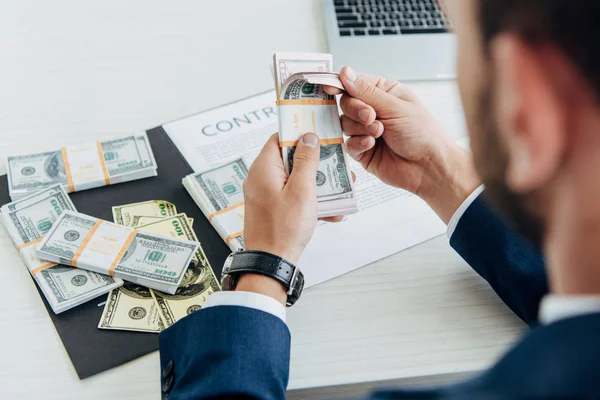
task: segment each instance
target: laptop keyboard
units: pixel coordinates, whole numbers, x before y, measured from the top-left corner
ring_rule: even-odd
[[[366,36],[412,34],[426,34],[447,32],[452,28],[452,24],[440,6],[437,0],[328,0],[334,2],[340,36]]]

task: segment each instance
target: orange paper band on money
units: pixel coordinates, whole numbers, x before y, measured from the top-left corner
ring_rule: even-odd
[[[61,150],[62,157],[65,168],[66,175],[69,188],[69,192],[74,192],[75,190],[70,167],[68,160],[67,152],[65,147],[64,146]]]
[[[284,105],[337,105],[336,100],[332,99],[333,100],[314,100],[307,99],[303,100],[278,100],[275,104],[279,106]]]
[[[241,203],[238,203],[218,211],[208,216],[208,220],[210,221],[215,217],[218,215],[222,214],[237,208],[244,206],[244,202],[239,202]]]
[[[81,244],[79,248],[76,252],[71,262],[73,266],[77,266],[77,262],[83,251],[92,238],[94,234],[103,222],[102,220],[98,220],[94,225],[86,237]]]
[[[339,144],[345,143],[343,138],[333,138],[331,139],[320,139],[319,142],[320,145]],[[298,145],[298,140],[294,141],[281,141],[280,143],[280,147],[294,147]]]
[[[73,178],[73,172],[72,172],[68,157],[68,152],[66,147],[62,147],[61,152],[62,156],[66,174],[69,192],[75,192],[75,184]],[[104,179],[106,185],[110,185],[110,180],[107,168],[102,149],[101,143],[98,140],[96,143],[98,158]]]
[[[231,240],[240,236],[243,234],[243,231],[241,231],[236,233],[235,233],[228,236],[225,240],[227,245],[229,245],[229,243]]]
[[[40,242],[43,238],[39,238],[37,239],[36,239],[27,243],[21,245],[17,248],[19,252],[23,249],[31,246],[36,244]]]
[[[136,228],[128,237],[123,246],[115,258],[109,269],[108,274],[110,276],[114,276],[114,270],[132,241],[135,237],[138,231]]]
[[[57,265],[58,264],[50,262],[45,264],[31,271],[31,274],[32,276],[46,269],[53,267]]]
[[[43,270],[50,268],[57,265],[57,264],[52,262],[48,262],[44,264],[35,269],[31,270],[31,274],[32,276]],[[39,238],[37,239],[32,241],[18,246],[18,250],[20,254],[21,253],[23,249],[27,248],[31,246],[35,245],[40,242],[43,238]]]
[[[102,149],[101,143],[98,140],[96,143],[98,154],[98,155],[103,173],[105,179],[105,183],[106,185],[110,185],[110,181],[108,172]]]

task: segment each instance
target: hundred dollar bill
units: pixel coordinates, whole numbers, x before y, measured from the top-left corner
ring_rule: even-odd
[[[60,184],[70,192],[84,190],[96,187],[155,176],[157,167],[146,133],[145,132],[115,139],[72,146],[67,146],[54,151],[8,157],[7,162],[8,179],[10,196],[14,200],[55,184]]]
[[[175,293],[192,258],[198,247],[198,243],[190,241],[141,232],[133,228],[122,226],[82,214],[65,210],[38,246],[36,254],[41,259],[73,266],[92,271],[119,277],[125,280],[169,293]]]
[[[138,230],[142,232],[153,233],[165,236],[169,236],[175,238],[179,238],[197,242],[199,242],[186,214],[183,213],[161,219],[160,220],[152,222],[148,224],[137,226]],[[201,252],[199,247],[192,259],[192,262],[195,266],[199,261]]]
[[[183,185],[201,210],[227,245],[235,251],[244,248],[243,232],[244,206],[242,183],[248,173],[247,163],[242,159],[238,159],[210,170],[186,176],[183,180]]]
[[[110,294],[99,327],[109,329],[159,332],[164,326],[170,326],[185,315],[199,309],[209,295],[220,288],[215,275],[201,247],[196,254],[201,264],[193,263],[186,271],[182,282],[176,293],[172,295],[128,283]],[[179,214],[174,216],[164,218],[158,217],[147,217],[152,222],[144,226],[138,226],[140,231],[175,237],[180,237],[194,241],[198,240],[191,226],[191,219],[184,214]],[[142,219],[137,216],[133,216],[133,225]],[[160,324],[155,323],[160,316]]]
[[[344,146],[344,142],[336,99],[324,91],[324,85],[331,85],[343,88],[337,74],[332,74],[333,60],[331,54],[275,53],[274,58],[275,82],[277,97],[280,143],[282,147],[282,154],[286,170],[291,173],[293,166],[293,160],[298,139],[307,132],[315,133],[320,139],[320,160],[316,177],[319,217],[349,214],[358,211],[349,166],[349,161]]]
[[[295,73],[308,72],[333,72],[333,59],[330,54],[312,53],[275,53],[274,58],[274,74],[276,90],[277,95],[279,95],[280,89],[288,78]]]
[[[135,227],[147,224],[154,222],[156,222],[165,218],[165,217],[148,216],[140,215],[132,215],[131,217],[131,221],[130,225],[131,227]]]
[[[133,215],[132,218],[131,227],[136,227],[149,224],[164,219],[169,217],[141,216],[143,215]],[[189,225],[192,226],[194,221],[194,219],[192,218],[188,218]]]
[[[1,221],[15,245],[20,251],[21,256],[33,277],[53,310],[57,314],[102,295],[124,283],[121,279],[84,270],[40,260],[35,256],[35,246],[50,229],[63,212],[68,210],[75,211],[74,206],[61,185],[55,185],[20,200],[4,205],[1,209]]]
[[[168,327],[190,313],[199,309],[210,294],[221,289],[220,286],[201,245],[195,255],[199,261],[189,266],[185,273],[184,278],[175,294],[171,295],[153,290],[149,290],[159,306],[160,315],[164,325]],[[184,214],[179,214],[150,224],[137,227],[141,231],[175,237],[181,237],[193,241],[199,241],[189,222],[189,218]]]
[[[180,286],[177,290],[175,294],[171,295],[152,290],[152,295],[159,307],[160,312],[159,314],[165,326],[169,327],[182,318],[200,309],[209,296],[213,293],[220,290],[220,286],[216,277],[204,252],[200,246],[201,255],[199,264],[189,267]]]
[[[159,200],[150,200],[148,201],[112,207],[113,220],[116,224],[127,226],[132,226],[133,220],[133,216],[138,215],[142,215],[148,217],[156,217],[163,218],[177,214],[176,206],[167,201]]]
[[[118,289],[111,291],[108,297],[99,323],[98,328],[105,329],[122,330],[143,332],[160,333],[165,327],[159,315],[159,308],[151,294],[151,290],[142,286],[126,282],[123,286]]]
[[[159,333],[165,326],[159,316],[159,308],[151,294],[152,289],[126,282],[122,287],[110,293],[105,306],[103,314],[98,327],[104,329],[111,329]],[[129,213],[139,207],[144,210],[153,210],[159,213],[168,214],[175,211],[175,206],[170,203],[162,201],[150,201],[146,202],[113,207],[113,218],[123,222],[125,217],[132,227],[133,227],[163,220],[164,216],[151,216],[133,215]]]

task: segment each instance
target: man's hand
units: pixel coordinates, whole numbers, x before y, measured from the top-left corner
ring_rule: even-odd
[[[318,137],[309,132],[300,139],[294,157],[294,167],[289,179],[285,171],[277,134],[272,135],[250,168],[244,183],[245,219],[244,224],[244,237],[246,249],[266,251],[281,257],[295,264],[312,236],[317,222],[317,209],[316,176],[320,152]],[[255,292],[273,297],[285,306],[287,295],[282,285],[271,278],[254,274],[245,274],[239,280],[237,290]]]
[[[244,182],[245,219],[244,224],[244,241],[248,250],[259,250],[269,252],[296,263],[312,236],[317,222],[317,197],[316,176],[320,153],[318,137],[310,132],[300,139],[294,157],[294,168],[288,179],[285,171],[277,134],[271,137],[253,163]]]
[[[444,222],[448,223],[454,212],[471,192],[480,184],[472,163],[470,154],[459,147],[442,130],[435,120],[412,92],[405,86],[393,80],[357,73],[346,66],[341,72],[340,76],[346,90],[341,99],[341,107],[344,113],[341,118],[342,128],[345,134],[350,136],[347,142],[349,154],[367,170],[389,185],[405,189],[422,197],[437,213]],[[340,91],[329,86],[326,91],[331,94],[336,94]]]

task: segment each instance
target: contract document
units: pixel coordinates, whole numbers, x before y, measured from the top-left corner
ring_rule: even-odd
[[[357,176],[355,186],[359,212],[338,223],[319,223],[312,239],[298,263],[305,276],[305,287],[309,287],[353,270],[437,236],[445,232],[445,226],[424,201],[409,192],[387,186],[352,160],[350,166]],[[278,123],[275,91],[269,91],[248,98],[165,124],[163,128],[170,137],[191,167],[197,172],[217,167],[240,157],[252,162],[268,138],[278,130]]]

